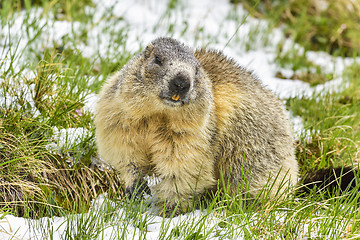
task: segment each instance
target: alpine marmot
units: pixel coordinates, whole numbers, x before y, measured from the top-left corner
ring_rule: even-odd
[[[254,196],[267,187],[270,199],[285,190],[287,186],[296,184],[298,177],[298,164],[295,158],[294,145],[290,123],[286,116],[282,102],[263,86],[255,76],[219,51],[201,49],[195,51],[173,38],[158,38],[153,41],[139,54],[132,59],[104,85],[97,103],[95,115],[96,137],[99,154],[107,162],[118,170],[127,194],[139,194],[150,191],[144,179],[145,175],[153,174],[160,178],[159,182],[152,190],[159,204],[166,203],[166,208],[171,210],[176,204],[181,204],[181,211],[186,211],[193,201],[194,197],[215,189],[226,190],[230,195],[243,194],[245,190]]]

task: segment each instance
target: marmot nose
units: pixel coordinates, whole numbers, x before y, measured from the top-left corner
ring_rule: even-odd
[[[178,94],[181,96],[183,96],[189,91],[190,87],[190,81],[189,77],[185,76],[184,74],[178,73],[170,82],[169,86],[169,90],[173,93]]]

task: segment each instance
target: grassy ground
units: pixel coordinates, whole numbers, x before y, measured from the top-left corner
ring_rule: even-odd
[[[358,187],[346,193],[335,192],[329,199],[325,193],[313,192],[301,198],[294,196],[272,202],[263,202],[245,205],[243,199],[234,199],[225,194],[207,202],[203,215],[182,220],[175,226],[167,219],[146,214],[149,208],[146,200],[123,201],[123,193],[116,174],[112,169],[93,164],[98,158],[94,138],[94,130],[91,112],[85,109],[88,94],[97,93],[106,77],[126,63],[137,50],[129,50],[124,40],[129,27],[125,23],[122,29],[103,28],[111,33],[110,40],[122,54],[113,55],[110,48],[105,53],[90,57],[78,50],[77,46],[92,41],[87,33],[100,22],[92,22],[96,12],[84,10],[95,5],[89,0],[74,1],[66,0],[4,1],[0,6],[2,28],[10,27],[19,18],[25,27],[24,35],[29,39],[23,48],[21,40],[13,41],[14,37],[0,32],[0,38],[4,39],[5,58],[0,60],[0,141],[0,202],[2,216],[8,213],[34,218],[49,216],[64,216],[68,219],[64,239],[91,239],[105,237],[117,239],[125,236],[145,239],[155,220],[162,223],[159,238],[204,239],[215,237],[222,239],[238,237],[275,239],[324,238],[334,239],[355,237],[360,235],[358,200]],[[335,92],[285,99],[287,109],[304,120],[304,133],[297,142],[297,155],[303,174],[312,169],[356,163],[360,158],[360,124],[358,120],[360,112],[360,97],[359,64],[352,64],[343,71],[344,86]],[[332,80],[335,76],[307,58],[308,50],[320,49],[336,56],[357,56],[359,48],[357,15],[319,12],[319,19],[314,19],[313,6],[306,1],[296,1],[291,4],[275,6],[269,0],[264,4],[255,4],[251,1],[243,2],[254,16],[269,18],[274,26],[281,26],[305,49],[299,52],[298,47],[286,48],[280,43],[277,47],[276,63],[279,67],[293,70],[292,78],[307,81],[313,86]],[[50,41],[40,46],[41,31],[48,26],[40,21],[47,17],[80,25],[80,31],[67,33],[60,41]],[[166,9],[159,21],[166,25],[169,36],[173,34],[177,14],[185,7],[183,1],[168,1]],[[75,141],[70,141],[72,131],[67,136],[69,141],[60,142],[58,134],[68,129],[81,129],[85,134]],[[89,209],[94,198],[107,191],[109,198],[98,207]],[[268,40],[258,28],[250,29],[249,39],[263,38],[263,44],[268,44]],[[337,26],[347,25],[346,29],[340,33],[330,31],[339,28],[331,27],[324,34],[324,22]],[[235,5],[228,16],[240,26],[243,19],[236,16]],[[114,21],[121,25],[124,19],[110,14],[103,17],[109,22]],[[105,229],[116,226],[116,233],[107,234]],[[52,230],[44,223],[44,234],[51,234]],[[340,8],[345,1],[329,2]],[[137,231],[129,233],[128,226],[135,226]],[[39,18],[32,17],[33,11],[37,8]],[[216,43],[218,39],[208,38],[209,43]],[[205,38],[200,29],[197,38]],[[187,33],[186,22],[181,33]],[[251,50],[251,44],[245,43],[247,50]],[[89,213],[85,215],[73,215],[84,212]],[[277,77],[285,77],[279,72]]]
[[[358,1],[344,0],[340,0],[336,1],[332,0],[319,1],[311,0],[287,1],[286,0],[274,1],[269,0],[265,1],[249,0],[230,0],[234,3],[241,3],[254,15],[258,17],[270,19],[276,25],[286,23],[285,32],[297,42],[301,43],[305,48],[313,50],[322,50],[336,55],[355,56],[359,54],[360,50],[360,28],[357,23],[360,19],[360,6]]]

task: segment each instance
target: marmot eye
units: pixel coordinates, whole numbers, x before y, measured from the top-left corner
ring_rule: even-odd
[[[155,60],[154,63],[160,66],[162,65],[162,63],[161,59],[157,56],[155,56]]]

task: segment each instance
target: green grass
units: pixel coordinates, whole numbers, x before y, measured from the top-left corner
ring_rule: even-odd
[[[241,3],[255,16],[270,19],[274,25],[285,24],[285,32],[297,42],[301,44],[308,50],[325,51],[335,55],[355,56],[360,53],[360,26],[357,24],[360,20],[360,6],[358,1],[344,0],[333,1],[331,0],[322,1],[310,0],[288,1],[284,0],[278,1],[239,0],[238,0],[230,0],[234,3]]]
[[[6,41],[4,59],[0,59],[0,69],[4,70],[0,76],[0,98],[5,99],[0,106],[0,217],[9,213],[30,218],[62,216],[67,220],[64,224],[64,239],[90,239],[108,237],[119,240],[124,237],[145,239],[151,232],[153,222],[161,222],[159,239],[208,239],[212,237],[223,239],[240,237],[251,238],[281,239],[324,238],[334,239],[355,237],[360,235],[358,200],[358,187],[345,193],[336,192],[329,198],[326,193],[313,190],[309,195],[300,197],[296,195],[270,202],[260,198],[256,201],[248,202],[243,197],[235,198],[223,193],[201,203],[201,216],[185,218],[178,222],[177,218],[169,219],[149,214],[151,208],[146,200],[125,200],[118,176],[113,170],[91,163],[98,159],[91,113],[85,110],[86,96],[97,93],[107,77],[126,63],[137,52],[127,50],[126,40],[129,27],[122,18],[108,13],[101,19],[110,25],[103,29],[109,34],[112,47],[89,58],[77,46],[93,40],[88,38],[89,31],[102,23],[92,21],[96,10],[84,11],[84,8],[93,6],[92,1],[40,0],[36,1],[7,1],[2,4],[0,10],[1,27],[8,27],[21,16],[25,30],[24,34],[29,40],[24,48],[20,39],[11,35],[5,36],[0,34]],[[287,109],[304,120],[304,133],[297,142],[297,157],[301,165],[302,175],[312,169],[353,164],[360,160],[360,84],[359,77],[360,65],[353,64],[345,69],[343,75],[346,83],[338,91],[331,93],[316,93],[310,97],[300,97],[285,99]],[[257,4],[255,10],[253,2],[248,6],[254,16],[271,18],[273,22],[268,26],[254,26],[249,32],[249,39],[239,39],[236,34],[227,36],[229,46],[239,45],[246,50],[254,50],[261,45],[271,45],[271,26],[285,24],[286,31],[300,44],[286,50],[281,42],[277,47],[275,63],[281,68],[294,70],[293,78],[309,82],[313,86],[332,80],[336,77],[308,59],[306,55],[308,50],[320,49],[335,55],[357,55],[357,35],[351,38],[351,46],[344,48],[334,45],[346,40],[348,35],[335,36],[337,41],[308,43],[308,35],[305,40],[299,37],[309,24],[315,26],[313,17],[307,14],[306,1],[299,1],[296,6],[283,4],[282,10],[273,16],[268,5]],[[153,29],[154,33],[166,29],[168,35],[175,35],[175,28],[181,25],[180,36],[189,34],[186,22],[176,22],[174,16],[184,14],[186,7],[183,1],[169,1],[165,11],[159,18],[159,25]],[[75,28],[61,40],[41,45],[41,31],[51,23],[42,25],[40,19],[61,20],[79,23],[81,27]],[[87,134],[74,143],[69,142],[61,146],[55,132],[69,128],[83,129]],[[40,226],[32,225],[33,228],[40,228],[44,236],[52,236],[57,229],[51,219],[43,218]],[[208,35],[200,24],[198,31],[194,36],[194,42],[218,43],[219,39],[212,35]],[[319,21],[323,24],[326,19],[334,26],[343,21],[351,27],[352,22],[344,17],[324,14]],[[228,19],[240,27],[244,20],[235,7],[228,12]],[[100,194],[106,192],[108,196],[100,206],[90,208],[92,202]],[[291,21],[283,15],[288,8],[295,17]],[[37,18],[32,15],[36,7],[41,14]],[[305,9],[301,13],[295,9]],[[225,27],[227,23],[218,23]],[[113,54],[115,48],[119,54]]]
[[[51,48],[35,49],[32,44],[36,42],[40,34],[36,33],[31,38],[23,52],[19,52],[16,46],[17,42],[12,42],[9,35],[4,49],[8,49],[0,64],[4,71],[1,75],[0,90],[1,96],[5,96],[4,104],[0,108],[0,139],[1,179],[6,183],[4,186],[6,194],[2,197],[2,206],[11,207],[18,215],[23,216],[39,217],[48,215],[59,214],[58,209],[69,211],[81,211],[88,208],[92,199],[104,191],[110,190],[117,194],[121,194],[117,188],[118,180],[111,170],[102,170],[91,164],[92,160],[97,157],[92,122],[92,117],[90,113],[82,110],[87,94],[98,90],[101,84],[99,71],[114,71],[118,63],[110,64],[105,69],[95,70],[94,60],[83,57],[79,51],[75,49],[55,46]],[[84,136],[76,145],[63,145],[66,147],[58,147],[58,139],[54,138],[55,129],[82,128],[89,132],[88,136]],[[35,19],[31,19],[30,10],[25,13],[24,23],[27,29],[35,30],[40,27]],[[15,68],[16,62],[21,56],[31,60],[32,66],[21,66],[19,70]],[[13,204],[16,200],[22,204]],[[94,76],[95,81],[88,81]],[[48,4],[57,2],[53,1]]]
[[[55,0],[57,1],[51,0],[14,0],[8,1],[4,0],[0,5],[1,12],[1,16],[5,19],[12,15],[13,13],[18,12],[24,9],[28,10],[33,7],[42,7],[45,15],[49,11],[55,14],[57,19],[62,20],[74,21],[83,20],[86,18],[86,14],[84,11],[84,7],[93,5],[91,0],[83,0],[74,2],[70,0]]]
[[[331,165],[335,166],[347,164],[350,164],[359,160],[359,147],[360,135],[359,114],[360,107],[358,93],[360,89],[359,80],[357,74],[359,67],[358,65],[353,65],[344,70],[344,79],[347,79],[348,86],[341,92],[334,94],[328,93],[324,95],[316,95],[310,98],[296,98],[287,100],[287,106],[297,115],[301,116],[304,120],[305,124],[305,128],[310,130],[311,134],[310,139],[304,139],[299,142],[298,150],[298,158],[302,161],[303,169],[307,170],[316,166],[323,167]]]

